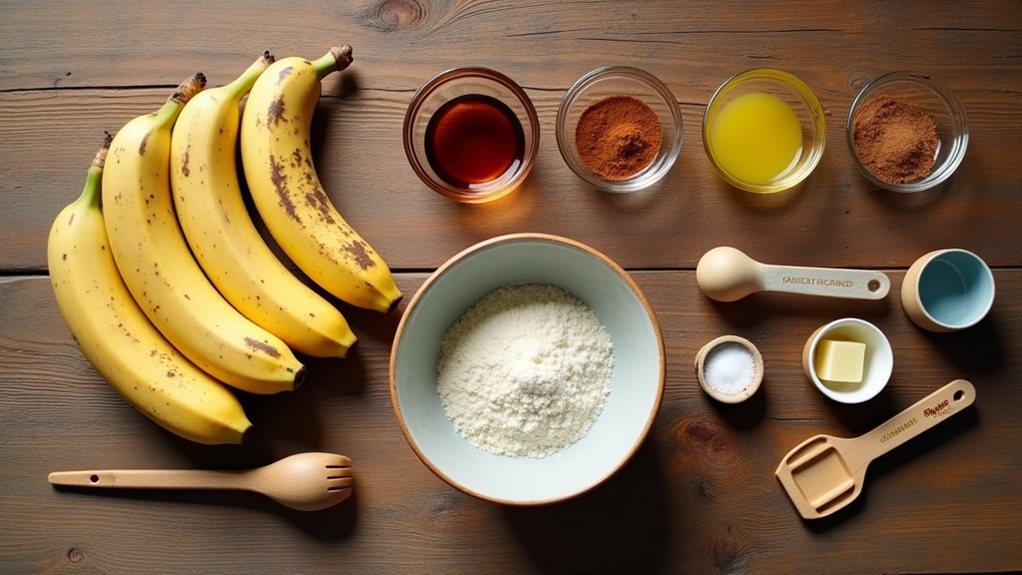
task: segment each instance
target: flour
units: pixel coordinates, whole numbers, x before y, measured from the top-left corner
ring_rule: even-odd
[[[445,411],[458,433],[479,448],[495,454],[541,458],[567,447],[585,435],[603,409],[609,394],[614,365],[613,348],[608,334],[591,309],[566,291],[547,284],[514,284],[497,289],[474,304],[444,335],[437,365],[438,389]]]

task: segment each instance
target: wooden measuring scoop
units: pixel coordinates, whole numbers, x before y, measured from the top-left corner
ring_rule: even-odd
[[[856,438],[839,438],[821,434],[810,438],[791,450],[782,460],[775,474],[803,519],[813,519],[825,517],[850,504],[861,492],[867,466],[873,460],[940,423],[952,415],[971,405],[975,399],[975,389],[969,381],[958,379],[947,384],[868,433]]]
[[[886,296],[890,288],[890,280],[883,272],[866,270],[777,265],[760,263],[736,248],[721,245],[706,252],[697,263],[696,280],[699,287],[709,298],[723,302],[733,302],[760,291],[784,292],[797,294],[870,300],[880,300]]]

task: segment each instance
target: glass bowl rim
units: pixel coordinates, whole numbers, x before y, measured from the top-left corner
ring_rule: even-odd
[[[817,94],[804,80],[793,74],[784,70],[768,67],[749,68],[733,75],[721,83],[714,91],[709,98],[703,115],[702,134],[704,149],[711,164],[717,173],[730,185],[752,193],[770,194],[791,189],[803,182],[815,169],[819,163],[826,148],[826,125],[825,110]],[[810,152],[810,156],[801,169],[781,179],[765,184],[757,184],[744,181],[733,176],[719,164],[710,149],[708,136],[709,126],[707,121],[719,96],[739,85],[750,80],[769,80],[792,90],[807,106],[811,114],[815,137],[811,139],[814,145]]]
[[[824,106],[816,92],[805,81],[786,70],[773,67],[754,67],[742,71],[721,83],[710,96],[703,112],[702,135],[703,145],[706,155],[717,174],[732,186],[748,192],[763,194],[770,194],[787,190],[799,185],[815,171],[827,147],[827,121]],[[746,82],[756,80],[768,80],[794,92],[808,109],[811,116],[810,124],[815,133],[809,155],[800,169],[779,180],[764,184],[756,184],[739,179],[730,174],[716,159],[710,149],[709,143],[707,118],[717,102],[719,97]]]
[[[534,105],[523,88],[508,76],[491,68],[480,66],[456,66],[441,71],[425,82],[414,94],[407,107],[402,126],[402,138],[405,154],[413,170],[422,182],[435,192],[461,203],[483,203],[499,199],[517,188],[531,172],[538,153],[540,137],[540,122]],[[450,82],[467,78],[472,78],[490,81],[508,90],[525,110],[524,122],[520,114],[515,114],[526,130],[527,153],[522,160],[522,165],[513,177],[497,186],[488,186],[472,193],[433,178],[424,168],[418,158],[413,140],[414,126],[428,97]]]
[[[968,146],[969,134],[968,121],[964,106],[955,92],[934,78],[931,74],[907,70],[894,70],[883,74],[866,83],[858,92],[850,104],[844,127],[847,144],[855,166],[865,179],[879,188],[901,193],[911,193],[924,191],[934,188],[948,179],[962,162]],[[853,135],[853,123],[855,115],[861,105],[876,91],[895,82],[907,82],[925,88],[946,106],[952,119],[952,123],[959,122],[962,130],[956,136],[960,143],[940,166],[936,166],[929,175],[917,181],[903,184],[883,181],[872,174],[860,160],[854,146]]]

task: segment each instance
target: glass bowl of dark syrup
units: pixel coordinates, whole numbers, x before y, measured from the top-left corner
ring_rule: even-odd
[[[405,116],[403,134],[405,152],[414,171],[428,187],[446,197],[462,203],[485,203],[504,197],[518,187],[532,170],[539,144],[539,121],[534,106],[522,88],[508,77],[491,69],[476,67],[462,67],[441,72],[421,87],[412,99]]]

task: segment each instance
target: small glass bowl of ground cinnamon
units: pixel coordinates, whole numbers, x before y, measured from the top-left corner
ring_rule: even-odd
[[[927,75],[911,72],[893,72],[881,76],[864,87],[851,104],[846,125],[846,136],[855,165],[866,179],[877,187],[897,192],[918,192],[930,189],[944,182],[962,162],[968,143],[968,125],[963,105],[953,92]]]
[[[573,172],[595,188],[608,192],[625,193],[646,189],[662,179],[671,169],[681,149],[683,122],[681,112],[672,92],[657,78],[644,70],[625,66],[607,66],[592,70],[581,77],[569,88],[562,99],[556,118],[556,138],[562,158]]]

